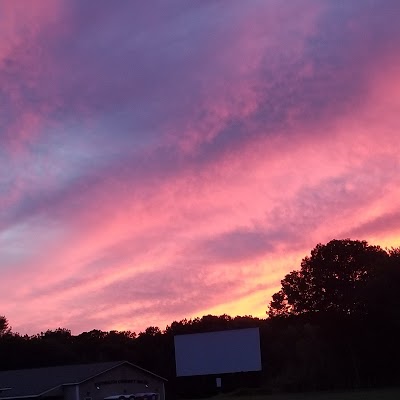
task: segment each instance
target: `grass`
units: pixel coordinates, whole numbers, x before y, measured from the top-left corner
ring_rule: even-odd
[[[213,398],[213,399],[217,400],[396,400],[400,399],[400,388],[392,388],[388,389],[377,389],[342,392],[325,392],[303,393],[278,394],[254,395],[239,395],[241,394],[220,395]]]

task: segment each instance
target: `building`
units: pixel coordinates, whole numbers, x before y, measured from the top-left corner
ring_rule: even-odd
[[[111,362],[51,367],[32,369],[5,371],[0,371],[0,400],[12,400],[16,399],[33,400],[39,399],[52,400],[97,400],[128,399],[165,400],[165,394],[164,383],[166,379],[126,361]]]

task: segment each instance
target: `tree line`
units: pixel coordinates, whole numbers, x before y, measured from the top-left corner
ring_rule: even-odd
[[[207,395],[213,391],[212,377],[175,378],[174,335],[241,328],[260,327],[262,373],[227,377],[227,389],[237,386],[260,386],[269,391],[290,391],[357,388],[393,385],[397,383],[400,370],[397,360],[400,354],[398,339],[400,332],[400,248],[385,249],[370,245],[365,241],[345,239],[317,245],[301,262],[300,269],[291,271],[281,280],[281,289],[272,296],[265,319],[248,316],[231,317],[225,314],[220,316],[207,315],[199,318],[174,321],[162,331],[157,327],[152,326],[138,334],[128,331],[105,331],[95,330],[74,335],[66,328],[50,330],[31,336],[21,335],[12,331],[6,317],[0,317],[0,369],[14,369],[80,363],[119,360],[127,360],[167,378],[170,382],[167,386],[172,394],[186,396],[195,393]]]

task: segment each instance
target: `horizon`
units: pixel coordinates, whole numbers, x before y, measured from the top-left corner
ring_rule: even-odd
[[[239,0],[189,3],[180,0],[163,3],[39,0],[30,3],[0,2],[0,76],[2,81],[0,131],[0,266],[1,315],[5,315],[14,331],[28,335],[60,327],[77,334],[94,329],[142,332],[145,328],[210,314],[245,315],[264,318],[272,295],[279,290],[281,278],[296,268],[316,244],[347,237],[387,248],[400,246],[400,117],[400,3],[396,0],[338,3],[334,0],[288,3],[259,0],[248,3]]]

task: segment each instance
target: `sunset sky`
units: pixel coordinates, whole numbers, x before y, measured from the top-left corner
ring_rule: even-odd
[[[400,1],[274,0],[112,1],[0,0],[0,315],[6,315],[15,332],[31,334],[63,326],[75,334],[92,329],[143,331],[149,325],[164,327],[175,320],[211,314],[266,316],[267,305],[286,273],[299,268],[301,259],[317,244],[336,238],[364,239],[382,246],[400,246]]]

